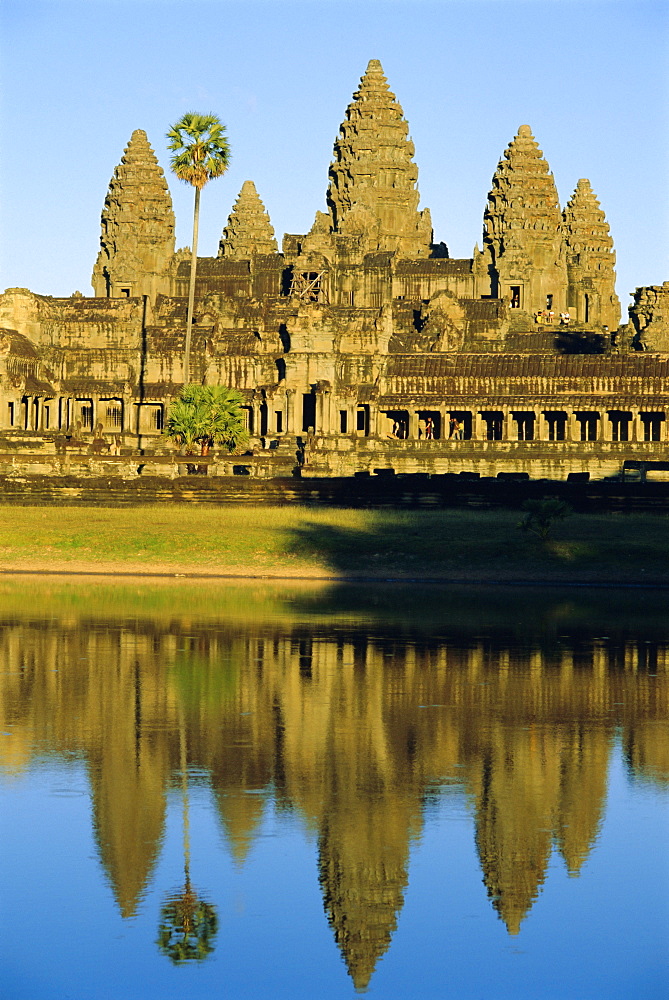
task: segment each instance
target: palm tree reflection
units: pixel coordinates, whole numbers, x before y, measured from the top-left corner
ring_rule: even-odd
[[[179,737],[183,816],[184,888],[167,896],[161,908],[158,936],[156,943],[160,951],[178,965],[190,961],[202,961],[210,955],[214,948],[214,940],[219,926],[215,906],[198,897],[190,882],[190,843],[189,820],[188,777],[184,714],[181,704],[179,710]]]

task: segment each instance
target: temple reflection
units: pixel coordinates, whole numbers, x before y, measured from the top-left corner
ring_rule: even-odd
[[[597,636],[581,628],[526,642],[493,625],[464,633],[445,627],[420,634],[404,626],[360,626],[345,616],[327,622],[285,612],[253,625],[253,615],[184,613],[177,603],[168,613],[80,613],[76,605],[40,616],[14,607],[2,618],[0,634],[0,718],[5,732],[0,763],[5,776],[20,775],[36,753],[88,762],[96,842],[120,912],[127,918],[136,913],[161,850],[168,790],[180,788],[184,773],[195,770],[211,785],[223,835],[236,862],[243,864],[257,836],[269,798],[299,811],[318,841],[318,873],[325,914],[355,986],[363,991],[392,938],[408,886],[408,865],[413,842],[421,835],[425,800],[454,785],[465,793],[472,811],[484,889],[511,935],[517,934],[541,888],[553,850],[558,850],[570,875],[578,876],[598,833],[604,809],[611,744],[619,731],[630,773],[637,779],[669,784],[669,638],[621,629]],[[191,880],[186,866],[186,887],[180,899],[187,899]]]

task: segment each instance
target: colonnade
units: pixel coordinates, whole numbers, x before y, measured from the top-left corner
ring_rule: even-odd
[[[107,433],[160,433],[164,425],[165,404],[155,401],[142,403],[119,396],[115,397],[92,394],[84,396],[58,396],[24,395],[7,399],[2,405],[0,428],[37,433],[59,432],[91,434],[98,430]]]
[[[257,391],[245,407],[248,430],[253,437],[294,436],[311,432],[326,436],[347,436],[416,441],[531,441],[669,442],[669,408],[629,405],[622,399],[615,406],[569,405],[516,405],[495,400],[408,403],[397,398],[361,402],[353,393],[340,397],[325,389],[305,393],[292,388],[271,394]],[[159,435],[163,429],[167,403],[93,394],[57,397],[25,395],[7,399],[2,405],[0,428],[37,433],[60,432],[91,434],[98,431],[109,434],[136,433]]]
[[[392,438],[404,440],[544,441],[669,442],[669,408],[627,404],[625,400],[618,400],[615,405],[596,407],[584,400],[570,405],[550,405],[478,400],[443,402],[405,402],[396,397],[362,402],[355,395],[339,396],[325,389],[303,394],[294,388],[271,394],[256,393],[248,407],[248,429],[253,436],[297,435],[311,431],[320,435]]]

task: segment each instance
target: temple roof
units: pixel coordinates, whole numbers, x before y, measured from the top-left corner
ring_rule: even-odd
[[[416,186],[418,171],[413,159],[414,147],[408,136],[408,126],[401,107],[388,85],[380,61],[371,59],[349,106],[334,146],[334,156],[329,171],[330,181],[327,194],[331,231],[347,235],[363,235],[369,250],[397,250],[404,258],[428,257],[432,240],[432,231],[429,212],[418,212],[419,194]]]
[[[247,180],[243,185],[229,217],[219,247],[219,256],[228,260],[248,260],[256,253],[269,254],[276,252],[278,248],[270,218],[258,194],[253,181]]]

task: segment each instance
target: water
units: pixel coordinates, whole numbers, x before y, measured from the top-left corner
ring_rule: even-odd
[[[91,578],[56,582],[15,578],[0,583],[0,919],[2,995],[17,1000],[144,1000],[155,998],[350,998],[363,993],[376,998],[652,998],[666,995],[669,934],[669,626],[665,592],[576,590],[238,585],[184,582],[104,584]]]

